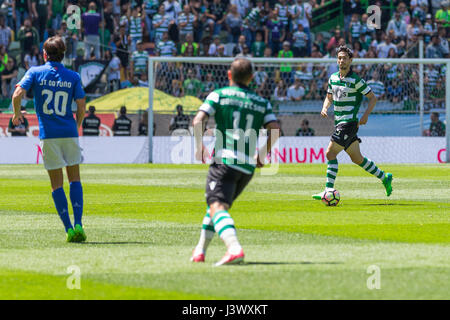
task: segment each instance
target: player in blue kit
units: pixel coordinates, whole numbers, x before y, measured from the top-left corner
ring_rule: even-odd
[[[43,49],[44,65],[30,68],[16,87],[12,99],[14,111],[13,122],[16,126],[24,121],[20,111],[22,98],[27,90],[33,90],[35,108],[39,124],[39,135],[45,168],[48,172],[50,178],[54,203],[57,211],[65,227],[68,242],[81,242],[86,240],[86,235],[82,227],[83,199],[83,193],[80,178],[79,165],[82,161],[81,151],[78,140],[78,129],[82,123],[85,112],[85,94],[81,84],[81,79],[79,74],[64,67],[61,63],[66,49],[63,40],[59,37],[51,37],[44,44]],[[63,187],[63,167],[65,167],[70,185],[70,198],[74,214],[74,228],[72,225],[68,210],[68,203]],[[76,119],[74,119],[71,107],[73,100],[77,104]]]

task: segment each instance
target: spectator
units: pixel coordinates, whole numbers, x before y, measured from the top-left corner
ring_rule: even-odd
[[[385,36],[385,41],[381,43],[377,46],[377,54],[378,58],[387,58],[388,56],[389,51],[392,47],[397,53],[397,47],[392,43],[392,39],[391,36]]]
[[[128,46],[127,37],[125,33],[125,29],[122,25],[119,30],[120,34],[117,36],[115,36],[114,40],[116,47],[116,54],[119,59],[120,59],[121,65],[121,74],[124,78],[128,78],[128,71],[127,73],[129,63],[129,59]]]
[[[202,95],[201,98],[204,99],[208,96],[207,95],[219,87],[217,82],[214,79],[213,73],[209,72],[206,75],[205,83],[204,83],[202,91]]]
[[[340,39],[342,38],[342,34],[340,29],[338,26],[335,30],[334,35],[335,36],[331,37],[326,47],[327,52],[330,52],[330,50],[335,50],[333,49],[337,48],[339,40]]]
[[[239,13],[236,5],[231,5],[225,21],[228,34],[228,42],[237,43],[240,35],[241,35],[241,29],[243,21],[241,16]]]
[[[235,56],[240,55],[238,54],[243,54],[244,50],[244,46],[246,45],[246,39],[244,35],[240,35],[238,41],[238,42],[234,48],[233,47],[232,55]]]
[[[289,6],[286,2],[288,1],[286,0],[280,0],[275,4],[275,8],[278,12],[278,14],[280,21],[281,21],[283,26],[286,31],[289,31],[289,23],[291,15]]]
[[[274,99],[277,101],[286,101],[287,99],[287,91],[286,86],[283,80],[281,78],[279,81],[278,79],[277,85],[274,91]]]
[[[83,119],[82,126],[83,132],[83,136],[99,136],[100,130],[101,121],[100,118],[95,115],[95,110],[96,112],[95,106],[90,106],[88,115]]]
[[[412,35],[414,35],[421,36],[423,33],[423,29],[422,25],[420,21],[417,17],[412,17],[411,21],[412,22],[408,25],[407,30],[408,39],[411,39]]]
[[[314,129],[310,128],[309,126],[309,122],[307,119],[303,119],[301,123],[301,127],[296,131],[296,136],[314,136],[315,134]]]
[[[321,96],[318,87],[317,82],[313,80],[311,82],[309,86],[307,86],[305,97],[305,100],[321,100],[323,96]]]
[[[169,36],[167,32],[165,32],[161,41],[158,42],[156,46],[156,51],[159,56],[176,56],[177,52],[175,43],[171,40],[170,41]]]
[[[412,14],[413,17],[417,17],[421,23],[422,24],[424,24],[426,19],[426,14],[428,10],[428,3],[426,0],[424,1],[420,1],[420,4],[416,7],[413,9]]]
[[[249,1],[250,0],[230,0],[230,5],[235,5],[238,12],[241,17],[246,17],[249,9],[250,8]]]
[[[192,32],[187,34],[186,33],[186,38],[185,36],[186,42],[181,45],[181,49],[180,52],[183,56],[188,46],[192,46],[193,47],[193,51],[192,56],[198,56],[199,52],[199,47],[198,43],[194,42],[194,37]]]
[[[278,14],[277,10],[272,10],[269,14],[269,18],[266,24],[265,29],[265,41],[272,50],[273,54],[279,52],[281,43],[285,40],[286,32],[282,25],[281,21],[278,18]]]
[[[25,53],[30,53],[33,45],[38,46],[39,46],[40,37],[38,32],[37,29],[32,26],[30,18],[26,18],[24,22],[24,24],[20,29],[17,38],[20,42],[20,48],[23,55],[27,54]]]
[[[445,58],[448,58],[450,53],[449,49],[449,45],[447,37],[447,33],[445,28],[442,27],[438,29],[438,33],[440,42],[441,49],[443,54]]]
[[[302,24],[298,24],[298,30],[294,33],[292,38],[293,42],[293,50],[294,57],[303,57],[307,56],[307,45],[308,37],[306,33],[305,34],[303,26]]]
[[[424,42],[427,46],[429,44],[431,40],[431,36],[437,32],[437,28],[435,23],[432,21],[432,17],[431,14],[427,14],[426,17],[426,21],[423,27],[424,41]]]
[[[401,14],[399,10],[397,10],[394,15],[394,18],[389,21],[388,26],[386,30],[388,33],[390,30],[394,30],[396,39],[397,38],[406,38],[407,34],[407,25],[401,18]]]
[[[439,27],[443,26],[442,27],[446,28],[450,26],[450,2],[447,0],[445,0],[441,2],[441,9],[438,10],[435,15],[435,19],[438,26]]]
[[[40,61],[39,50],[37,46],[33,45],[30,53],[27,53],[24,58],[24,65],[26,70],[30,69],[31,67],[40,65]]]
[[[180,97],[184,96],[183,88],[181,84],[181,81],[176,79],[172,79],[172,85],[170,89],[170,94],[175,97]]]
[[[137,44],[137,51],[133,52],[132,56],[131,57],[131,66],[132,75],[138,75],[138,76],[142,73],[147,73],[148,53],[144,50],[143,49],[143,45],[142,41],[138,41]]]
[[[445,132],[446,128],[444,123],[443,122],[439,120],[439,113],[437,112],[432,112],[430,116],[431,121],[430,126],[428,130],[424,130],[423,135],[426,136],[445,136]]]
[[[147,136],[148,134],[148,111],[144,111],[141,118],[138,129],[138,135],[141,136]],[[153,123],[153,136],[155,133],[155,120]]]
[[[170,20],[176,21],[176,20],[181,12],[182,10],[181,6],[178,1],[174,0],[166,0],[163,2],[164,8],[165,6],[165,11],[168,15]]]
[[[36,20],[36,24],[38,28],[39,36],[40,39],[44,39],[44,31],[45,33],[47,23],[49,19],[49,16],[52,16],[52,8],[49,2],[49,0],[31,0],[32,8],[33,15]]]
[[[210,8],[211,2],[207,1],[203,2],[202,12],[200,15],[201,20],[204,27],[204,31],[208,33],[208,38],[212,38],[214,36],[215,24],[217,19],[215,15],[211,13]]]
[[[171,119],[169,126],[169,133],[172,134],[175,130],[180,129],[189,130],[190,118],[189,116],[184,114],[182,105],[177,105],[176,108],[177,115]]]
[[[187,34],[192,34],[194,30],[194,23],[196,22],[197,18],[191,11],[191,10],[190,6],[186,4],[183,8],[183,12],[179,14],[177,20],[177,24],[179,29],[180,41],[185,43]]]
[[[394,78],[391,83],[387,88],[387,98],[393,103],[398,103],[403,101],[403,97],[404,93],[402,84],[400,82],[397,78]]]
[[[130,18],[129,25],[130,34],[131,46],[131,52],[137,51],[136,50],[136,45],[137,41],[141,40],[142,42],[142,20],[140,16],[139,15],[139,7],[135,6],[136,7],[133,7],[131,12],[132,14]]]
[[[94,49],[95,56],[96,60],[101,58],[100,51],[100,41],[99,28],[101,20],[100,14],[96,12],[97,5],[92,1],[89,5],[88,11],[82,15],[82,21],[84,30],[85,54],[85,60],[89,59],[91,55],[91,50]]]
[[[122,106],[120,109],[120,115],[116,120],[115,118],[114,123],[112,129],[114,136],[131,136],[131,127],[132,121],[126,116],[127,112],[126,106]]]
[[[378,100],[384,99],[385,91],[385,86],[382,81],[379,80],[379,73],[376,71],[375,70],[372,74],[372,78],[368,81],[367,80],[367,85],[369,85]]]
[[[253,79],[256,85],[256,89],[255,91],[260,95],[264,96],[263,92],[265,88],[268,81],[268,75],[263,66],[259,65],[254,73]]]
[[[4,45],[7,49],[8,48],[11,41],[11,37],[12,33],[10,28],[6,25],[5,24],[5,17],[4,15],[0,15],[0,45]]]
[[[287,64],[281,64],[280,67],[280,74],[282,79],[287,83],[291,83],[292,73],[292,68],[289,64],[285,63]],[[290,49],[290,43],[286,40],[283,44],[283,49],[278,52],[278,58],[293,58],[293,53]]]
[[[217,57],[226,57],[225,52],[225,46],[222,44],[220,44],[217,48]]]
[[[353,56],[356,58],[363,58],[365,55],[367,51],[363,49],[360,41],[358,40],[353,43]]]
[[[431,43],[426,47],[426,53],[425,57],[428,58],[443,58],[444,55],[443,50],[440,44],[440,40],[438,35],[434,35],[433,34]]]
[[[359,39],[361,32],[361,28],[362,26],[360,21],[359,16],[357,13],[353,13],[352,16],[349,27],[350,38],[350,42],[353,44],[355,41]]]
[[[1,73],[2,93],[4,97],[11,97],[15,89],[15,86],[18,80],[17,81],[18,69],[15,59],[11,57],[9,57],[8,56],[7,63],[4,69]]]
[[[209,47],[208,52],[208,56],[217,56],[218,52],[218,50],[217,50],[220,44],[220,37],[217,35],[216,34],[213,38],[213,42]]]
[[[243,23],[243,34],[245,35],[246,41],[247,46],[251,47],[251,45],[255,40],[256,32],[257,30],[260,26],[260,15],[263,10],[264,10],[263,5],[263,1],[261,0],[257,0],[256,3],[256,7],[252,9],[251,10],[249,14],[244,18]]]
[[[166,13],[165,5],[161,4],[159,7],[158,12],[153,18],[153,27],[155,30],[155,38],[154,36],[155,43],[160,43],[158,42],[162,40],[163,34],[169,31],[169,26],[175,24],[175,19],[174,19],[172,14],[168,13],[169,12]]]
[[[193,69],[189,69],[187,74],[187,78],[183,83],[183,90],[186,96],[190,96],[199,97],[202,90],[202,85],[201,81],[196,78]]]
[[[310,4],[306,1],[302,0],[296,0],[295,4],[291,6],[291,15],[293,30],[297,30],[298,29],[297,25],[301,23],[304,27],[304,31],[308,37],[308,43],[307,52],[309,56],[311,47],[311,40],[310,27],[312,24],[312,8]]]
[[[407,25],[409,24],[410,20],[410,14],[405,3],[404,2],[400,2],[397,8],[397,9],[400,13],[401,20]]]
[[[15,31],[17,35],[22,25],[22,22],[31,15],[32,17],[33,15],[31,1],[32,0],[12,0],[12,17],[15,22]]]
[[[57,30],[60,29],[63,15],[64,11],[65,3],[66,0],[51,0],[51,10],[52,14],[51,19],[51,26],[53,30]]]
[[[107,50],[105,53],[105,58],[108,62],[107,73],[107,79],[109,87],[109,92],[113,92],[119,90],[120,88],[120,72],[121,64],[120,59],[116,56],[118,55],[112,55],[111,50]]]
[[[300,78],[296,77],[293,85],[288,88],[287,93],[287,99],[293,101],[301,101],[302,99],[305,95],[305,90],[303,86],[302,87]]]
[[[212,4],[210,4],[209,9],[209,13],[215,16],[212,19],[215,21],[213,35],[218,35],[221,31],[223,29],[223,25],[226,18],[225,11],[226,13],[226,4],[221,0],[213,0]]]
[[[25,107],[21,107],[21,111],[23,118],[22,122],[18,125],[17,126],[13,124],[12,119],[13,117],[10,118],[8,128],[8,132],[11,133],[11,136],[16,137],[21,137],[27,136],[27,134],[29,130],[29,123],[26,117],[24,116],[28,113],[26,113]]]
[[[263,36],[262,31],[257,31],[256,34],[256,41],[252,43],[251,48],[251,52],[254,58],[255,57],[263,57],[264,55],[264,51],[266,47],[266,45],[264,41],[263,40]]]
[[[144,15],[145,19],[145,23],[149,37],[150,42],[154,42],[154,36],[153,19],[154,15],[158,12],[158,4],[159,4],[158,0],[144,0],[142,4],[142,8]]]
[[[319,32],[315,34],[315,39],[314,43],[317,47],[319,52],[320,52],[322,56],[326,54],[326,44],[322,33],[320,32]]]

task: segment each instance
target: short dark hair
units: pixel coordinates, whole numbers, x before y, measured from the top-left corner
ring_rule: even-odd
[[[240,57],[235,59],[232,63],[230,68],[231,72],[231,76],[233,81],[238,84],[244,84],[250,79],[253,74],[253,66],[250,60]]]
[[[309,125],[309,121],[306,119],[305,119],[301,122],[304,123],[305,125]]]
[[[66,47],[61,37],[57,36],[54,36],[47,39],[44,44],[43,47],[47,55],[49,61],[60,62],[63,60],[65,51],[66,51]]]
[[[439,113],[437,112],[432,112],[432,115],[437,116],[435,117],[439,118]]]
[[[95,113],[96,109],[95,106],[90,106],[89,109],[90,114],[91,113]]]
[[[353,52],[350,48],[345,45],[343,45],[339,46],[336,50],[336,55],[337,55],[341,52],[346,52],[350,59],[354,58],[353,57]]]
[[[122,106],[120,109],[120,114],[124,115],[125,113],[126,115],[127,109],[126,111],[126,106]]]

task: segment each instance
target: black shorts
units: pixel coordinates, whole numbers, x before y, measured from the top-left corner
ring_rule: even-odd
[[[356,121],[351,121],[353,122],[342,123],[338,124],[335,128],[335,130],[331,137],[331,140],[344,147],[344,151],[345,150],[355,141],[359,141],[361,144],[361,139],[357,136],[358,128],[358,122]]]
[[[228,204],[231,208],[233,202],[248,184],[252,178],[253,174],[246,174],[230,167],[224,164],[220,164],[212,163],[207,176],[206,189],[206,199],[208,206],[217,201]]]

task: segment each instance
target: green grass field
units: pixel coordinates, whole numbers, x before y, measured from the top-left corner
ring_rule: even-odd
[[[83,244],[66,244],[64,230],[53,204],[47,175],[42,166],[2,165],[0,169],[0,299],[450,299],[450,165],[383,165],[379,166],[394,174],[394,193],[387,199],[380,181],[354,165],[340,165],[336,186],[342,196],[338,207],[326,207],[320,202],[311,199],[311,194],[323,190],[326,165],[284,165],[276,176],[261,176],[258,171],[251,183],[229,211],[236,224],[240,241],[246,254],[246,263],[238,266],[212,267],[225,253],[225,247],[217,235],[210,246],[205,264],[193,264],[188,261],[197,240],[205,211],[204,190],[207,166],[131,165],[83,165],[81,169],[85,203],[84,223],[88,241]],[[77,265],[81,272],[81,290],[69,290],[66,285],[68,277],[67,267]],[[368,267],[373,265],[380,267],[381,288],[372,290],[367,288]]]

